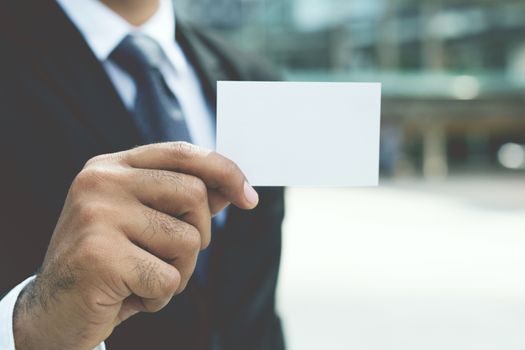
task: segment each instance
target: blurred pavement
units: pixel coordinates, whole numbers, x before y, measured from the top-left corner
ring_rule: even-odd
[[[525,177],[495,175],[483,177],[454,177],[444,182],[426,182],[422,180],[386,181],[377,189],[289,189],[287,195],[287,217],[284,227],[284,251],[279,292],[279,307],[283,316],[290,350],[326,349],[387,350],[512,350],[525,349]]]

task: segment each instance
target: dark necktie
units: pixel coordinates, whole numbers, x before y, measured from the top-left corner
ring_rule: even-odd
[[[150,143],[172,141],[181,141],[192,142],[180,104],[176,97],[168,87],[159,68],[165,58],[162,49],[157,42],[147,36],[134,36],[128,35],[111,54],[110,59],[131,76],[135,82],[137,94],[132,111],[133,116],[146,142]],[[196,267],[196,277],[202,284],[207,285],[207,274],[210,249],[200,253],[198,263]],[[214,218],[213,223],[214,231],[221,226],[220,221]]]
[[[127,35],[111,54],[110,59],[131,76],[135,82],[137,94],[132,111],[136,123],[144,138],[147,143],[174,141],[192,142],[180,104],[176,97],[169,89],[159,68],[165,57],[160,45],[154,40],[144,35]]]

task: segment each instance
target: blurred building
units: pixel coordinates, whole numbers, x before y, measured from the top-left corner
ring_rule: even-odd
[[[294,80],[335,81],[382,81],[384,88],[383,117],[383,165],[387,172],[421,172],[428,176],[444,176],[449,170],[490,169],[502,168],[497,156],[503,145],[510,143],[525,144],[525,10],[525,3],[520,0],[248,0],[186,0],[176,4],[193,20],[223,33],[245,49],[267,58]]]

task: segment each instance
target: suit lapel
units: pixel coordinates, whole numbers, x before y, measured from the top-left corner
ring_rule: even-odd
[[[31,1],[32,5],[31,11],[24,11],[23,16],[28,19],[26,23],[26,32],[29,38],[35,57],[34,63],[36,73],[42,77],[47,85],[56,90],[82,125],[90,129],[97,140],[113,151],[136,145],[141,142],[140,134],[129,113],[101,64],[84,41],[82,36],[56,3],[50,0]]]

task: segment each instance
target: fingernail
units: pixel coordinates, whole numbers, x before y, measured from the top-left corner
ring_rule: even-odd
[[[254,208],[258,203],[259,201],[259,196],[258,194],[251,185],[249,185],[247,181],[245,181],[244,186],[244,191],[245,197],[249,203],[253,205]]]

